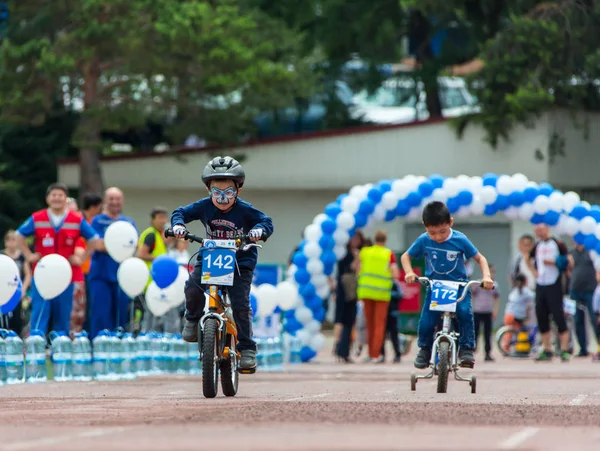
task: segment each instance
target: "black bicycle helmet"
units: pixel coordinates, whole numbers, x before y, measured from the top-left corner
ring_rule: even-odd
[[[245,180],[245,173],[239,162],[231,157],[226,156],[224,157],[217,157],[210,161],[203,170],[202,180],[208,188],[212,180],[223,179],[232,179],[240,189],[243,185]]]

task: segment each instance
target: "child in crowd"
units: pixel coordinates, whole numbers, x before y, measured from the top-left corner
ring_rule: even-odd
[[[504,324],[508,326],[512,326],[518,330],[525,324],[533,308],[535,293],[527,287],[527,280],[524,274],[518,273],[513,279],[513,287],[508,297],[508,301],[505,309]],[[511,334],[505,334],[503,346],[506,352],[509,352],[509,345],[511,338]]]

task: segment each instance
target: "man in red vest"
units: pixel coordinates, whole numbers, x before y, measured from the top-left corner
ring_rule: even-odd
[[[32,263],[34,272],[36,263],[43,257],[50,254],[58,254],[68,259],[71,264],[73,275],[73,280],[79,280],[82,272],[81,265],[95,249],[98,243],[98,235],[94,230],[81,216],[67,208],[68,188],[64,184],[54,183],[47,188],[46,201],[49,208],[35,212],[17,230],[22,251],[28,261]],[[47,333],[49,318],[53,319],[52,330],[69,333],[69,328],[73,296],[73,283],[60,295],[54,299],[44,300],[39,293],[33,280],[31,292],[32,303],[31,330],[38,329]],[[88,241],[89,245],[84,255],[76,255],[75,249],[81,236]],[[34,246],[35,252],[31,252],[25,241],[25,237],[34,236]]]

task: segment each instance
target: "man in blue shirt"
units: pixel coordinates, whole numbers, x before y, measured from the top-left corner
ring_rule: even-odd
[[[464,262],[472,258],[479,264],[482,272],[483,289],[491,290],[494,285],[487,260],[475,247],[464,234],[452,229],[454,223],[447,207],[443,202],[434,201],[426,205],[423,211],[422,220],[426,230],[401,257],[401,263],[406,274],[405,279],[407,283],[414,283],[417,277],[412,268],[411,258],[419,259],[424,257],[426,262],[425,276],[434,280],[464,282],[469,280]],[[474,320],[469,292],[465,299],[456,305],[456,315],[460,328],[459,344],[459,358],[461,367],[474,367],[474,352],[475,345]],[[429,365],[434,337],[434,331],[442,312],[430,311],[431,291],[428,290],[421,314],[418,327],[418,345],[420,349],[414,363],[416,368],[423,369]]]
[[[128,320],[130,298],[120,289],[117,277],[119,263],[112,259],[106,250],[103,242],[92,256],[89,275],[91,300],[91,331],[90,335],[92,339],[103,329],[114,330],[117,326],[125,327]],[[121,215],[124,197],[120,189],[113,187],[105,190],[104,201],[104,212],[93,218],[91,225],[96,231],[100,237],[104,237],[107,228],[116,221],[127,221],[137,228],[132,218]]]

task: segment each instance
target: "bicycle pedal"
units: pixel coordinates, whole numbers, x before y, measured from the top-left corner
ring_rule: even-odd
[[[256,371],[256,367],[254,368],[244,369],[238,368],[238,372],[241,374],[254,374]]]
[[[459,366],[461,368],[468,368],[470,369],[474,368],[474,362],[461,362]]]

